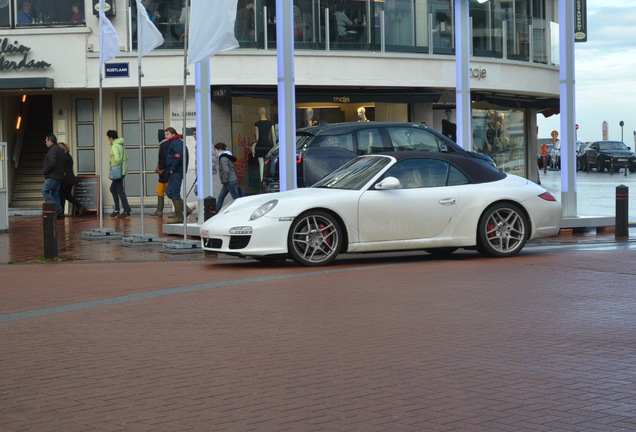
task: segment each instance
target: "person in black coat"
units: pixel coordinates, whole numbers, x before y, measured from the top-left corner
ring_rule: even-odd
[[[60,189],[62,181],[64,177],[64,151],[58,146],[56,136],[51,134],[46,137],[45,142],[48,149],[43,162],[43,171],[45,179],[42,189],[42,194],[45,200],[55,203],[58,216],[63,213],[60,197]]]
[[[58,145],[64,152],[64,177],[61,184],[60,191],[60,201],[63,210],[67,201],[72,204],[76,208],[78,209],[78,215],[82,216],[87,208],[73,196],[72,190],[75,185],[76,179],[73,168],[74,163],[68,147],[65,143],[59,142]],[[63,211],[58,217],[59,218],[64,217]]]

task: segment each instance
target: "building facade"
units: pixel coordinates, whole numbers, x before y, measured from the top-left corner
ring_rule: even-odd
[[[120,52],[100,75],[98,0],[0,0],[0,142],[7,142],[9,203],[13,208],[41,207],[41,161],[45,152],[44,137],[52,132],[71,148],[78,175],[91,176],[107,171],[109,149],[105,131],[115,128],[124,138],[130,159],[126,187],[131,204],[139,204],[143,183],[150,206],[155,194],[158,133],[170,125],[186,133],[191,155],[195,152],[190,130],[195,125],[194,68],[184,64],[187,12],[183,0],[144,0],[144,8],[163,36],[165,43],[142,58],[140,80],[137,50],[136,1],[107,0],[107,16],[118,33]],[[455,61],[453,0],[294,0],[296,115],[298,128],[312,122],[356,121],[358,108],[364,107],[368,120],[422,122],[452,137],[455,120]],[[536,115],[558,109],[559,86],[558,55],[558,13],[556,0],[469,0],[472,47],[470,74],[471,80],[473,150],[491,155],[501,169],[536,180]],[[249,151],[255,136],[254,125],[264,107],[266,117],[276,124],[278,116],[277,95],[276,18],[275,0],[238,0],[235,33],[241,47],[211,58],[212,127],[214,141],[230,143],[241,163],[243,189],[248,193],[260,192],[259,166]],[[99,179],[103,191],[108,191],[109,179]],[[109,194],[104,193],[104,206],[113,205]],[[195,178],[193,162],[189,178]]]

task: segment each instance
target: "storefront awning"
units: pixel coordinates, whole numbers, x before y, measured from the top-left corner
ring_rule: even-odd
[[[545,110],[555,108],[559,108],[559,98],[535,98],[524,96],[520,96],[505,94],[498,94],[479,92],[472,92],[471,95],[472,100],[476,102],[485,102],[507,108],[528,109]]]
[[[38,77],[36,78],[0,78],[0,89],[4,90],[11,89],[17,90],[28,89],[50,89],[54,88],[54,82],[53,78]]]
[[[396,89],[370,89],[348,88],[326,89],[296,87],[296,103],[320,102],[325,103],[352,103],[356,104],[367,102],[394,103],[438,103],[443,93],[425,91],[419,88],[409,89],[402,88]],[[275,87],[216,87],[212,86],[213,97],[219,98],[236,97],[248,97],[272,100],[277,100],[277,92]]]

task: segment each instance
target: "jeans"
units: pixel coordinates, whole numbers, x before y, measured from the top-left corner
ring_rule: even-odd
[[[179,171],[176,171],[172,173],[171,172],[168,182],[166,193],[169,199],[180,201],[181,199],[181,190],[183,175],[183,173]]]
[[[239,192],[237,188],[238,181],[229,181],[228,183],[224,183],[221,188],[218,198],[216,202],[216,211],[219,212],[223,206],[223,202],[229,191],[231,196],[235,199],[239,197]]]
[[[115,207],[115,211],[120,211],[120,199],[123,206],[123,211],[131,214],[131,208],[128,202],[127,197],[124,190],[124,178],[122,178],[117,180],[113,180],[110,187],[110,191],[113,197]]]
[[[42,190],[42,194],[45,200],[53,202],[56,204],[56,210],[62,209],[60,198],[60,192],[61,182],[62,181],[50,178],[46,178],[43,185]]]

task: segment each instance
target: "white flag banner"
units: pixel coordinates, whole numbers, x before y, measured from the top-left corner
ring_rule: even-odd
[[[239,44],[234,35],[234,31],[237,9],[237,0],[216,0],[211,4],[202,0],[192,0],[191,10],[189,22],[189,30],[188,65],[209,59],[218,53],[238,48]]]
[[[100,0],[99,9],[99,20],[100,50],[99,48],[100,55],[99,66],[101,71],[104,63],[116,57],[119,51],[119,39],[116,31],[111,22],[106,16],[104,12],[104,8],[105,0]]]
[[[140,0],[136,0],[137,5],[138,17],[137,36],[139,57],[141,57],[164,43],[164,39],[160,32],[150,19],[148,15],[147,11]]]

